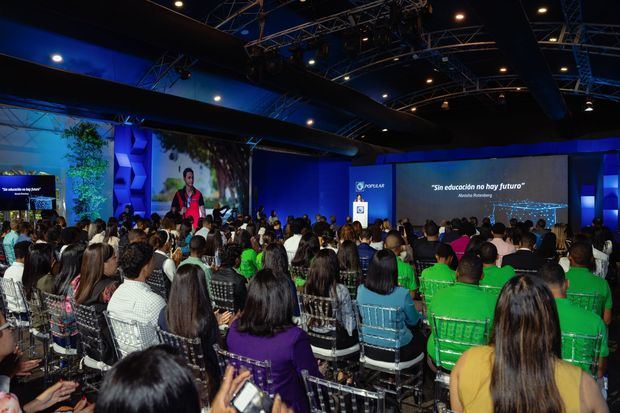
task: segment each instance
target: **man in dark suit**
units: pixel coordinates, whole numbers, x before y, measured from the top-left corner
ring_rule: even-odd
[[[439,240],[439,227],[433,222],[431,221],[426,223],[423,229],[425,237],[416,239],[413,243],[413,254],[416,259],[421,260],[434,261],[436,252],[438,247],[441,243]],[[457,256],[452,250],[453,258],[450,266],[454,270],[458,264]]]
[[[510,265],[514,268],[517,273],[521,270],[528,270],[537,271],[546,261],[545,259],[537,255],[532,251],[536,242],[536,236],[530,232],[526,232],[521,237],[518,250],[514,253],[504,256],[502,260],[502,267]]]

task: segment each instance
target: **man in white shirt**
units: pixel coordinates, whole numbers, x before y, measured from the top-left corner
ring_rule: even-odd
[[[303,226],[301,219],[297,218],[291,222],[291,228],[293,235],[284,242],[284,247],[287,253],[289,265],[290,265],[297,251],[301,238],[301,230]]]
[[[107,311],[113,316],[124,321],[136,321],[156,327],[160,311],[166,306],[165,300],[160,296],[152,291],[146,280],[152,271],[152,265],[153,249],[149,244],[142,242],[127,245],[120,262],[124,277],[124,281],[117,289],[108,304]],[[152,340],[156,340],[154,327]]]
[[[26,241],[21,241],[14,245],[15,260],[12,265],[7,268],[4,274],[4,278],[12,280],[15,283],[22,283],[22,280],[24,268],[24,262],[29,250],[30,242]],[[10,312],[19,313],[27,313],[27,309],[24,302],[20,299],[18,293],[18,297],[11,297],[7,296],[7,307]],[[17,293],[17,285],[15,290]]]
[[[515,246],[510,243],[506,242],[503,238],[505,237],[506,228],[504,224],[497,222],[492,226],[491,233],[492,231],[493,239],[490,241],[497,247],[498,256],[496,262],[496,266],[501,267],[502,265],[502,260],[504,256],[516,252]]]

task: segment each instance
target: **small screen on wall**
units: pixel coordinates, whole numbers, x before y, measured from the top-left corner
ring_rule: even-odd
[[[0,210],[8,211],[13,210],[52,210],[56,209],[56,199],[55,176],[51,175],[0,175]]]

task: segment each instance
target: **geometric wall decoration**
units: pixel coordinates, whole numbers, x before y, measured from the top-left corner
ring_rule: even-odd
[[[618,152],[603,154],[603,217],[604,225],[608,227],[615,232],[618,227],[618,210],[619,206],[618,187],[618,173],[619,165]]]
[[[124,125],[117,125],[114,131],[114,149],[115,153],[114,160],[114,209],[116,218],[123,212],[126,205],[130,203],[136,215],[150,216],[150,198],[151,186],[150,182],[151,172],[151,150],[152,134],[151,130]]]

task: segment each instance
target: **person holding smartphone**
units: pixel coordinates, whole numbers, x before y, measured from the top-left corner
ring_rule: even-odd
[[[183,172],[183,177],[185,184],[184,188],[177,191],[172,199],[171,210],[174,206],[181,214],[183,218],[193,217],[193,225],[195,229],[198,224],[199,218],[206,216],[203,197],[200,191],[194,187],[194,171],[190,168],[185,168]]]

